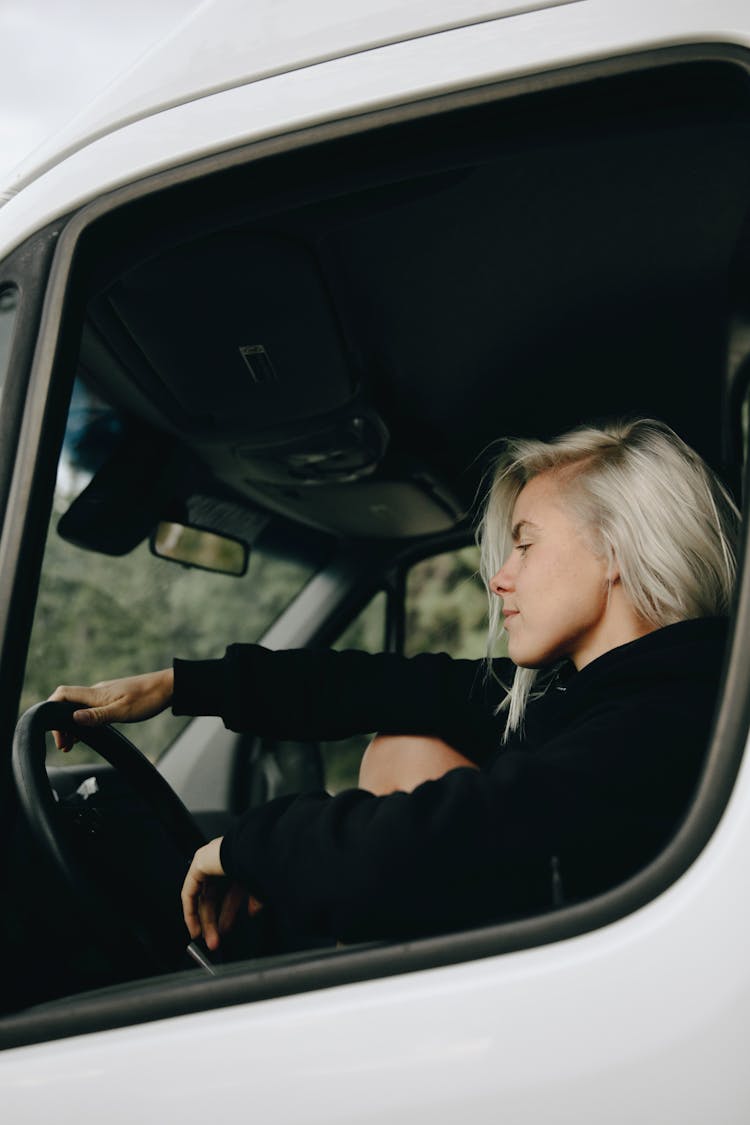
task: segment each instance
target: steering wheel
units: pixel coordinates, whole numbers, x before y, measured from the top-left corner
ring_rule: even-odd
[[[54,729],[75,732],[75,737],[102,757],[125,777],[140,800],[146,804],[178,854],[177,867],[184,857],[184,875],[196,849],[206,842],[193,817],[155,767],[127,738],[109,726],[79,727],[71,718],[79,704],[46,701],[31,707],[18,721],[13,742],[13,771],[20,804],[29,828],[69,892],[83,910],[92,929],[116,966],[138,976],[177,969],[188,942],[187,932],[174,924],[179,921],[175,886],[149,886],[151,902],[163,902],[172,916],[165,936],[164,915],[146,908],[149,894],[124,910],[122,888],[113,896],[96,864],[87,861],[80,839],[75,840],[47,776],[45,734]],[[102,829],[105,840],[96,840],[98,824],[95,817],[84,830],[94,837],[95,850],[106,844],[106,828]],[[155,878],[149,869],[138,874],[146,881]],[[129,832],[137,835],[141,825],[130,823]]]

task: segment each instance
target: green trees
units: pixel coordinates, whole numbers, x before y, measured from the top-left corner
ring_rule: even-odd
[[[445,651],[458,658],[479,658],[485,655],[487,638],[487,596],[478,574],[479,559],[477,547],[468,547],[425,559],[410,570],[407,581],[406,608],[406,653],[411,656],[424,651]]]
[[[145,543],[126,556],[114,558],[78,548],[62,540],[55,531],[58,513],[54,514],[49,531],[21,701],[21,710],[48,696],[59,683],[86,684],[168,666],[175,655],[194,659],[220,656],[228,642],[257,640],[310,577],[310,568],[296,562],[271,556],[258,549],[253,552],[247,574],[241,579],[183,567],[154,557]],[[188,720],[164,714],[139,727],[136,740],[143,751],[155,759],[170,743]],[[68,761],[89,760],[91,754],[84,748],[75,748]]]

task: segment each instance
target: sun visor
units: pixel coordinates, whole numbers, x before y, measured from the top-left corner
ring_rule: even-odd
[[[57,528],[59,536],[77,546],[115,556],[127,554],[149,534],[154,525],[168,510],[183,469],[182,459],[174,442],[167,435],[138,429],[123,436],[112,456],[98,470],[60,519]]]

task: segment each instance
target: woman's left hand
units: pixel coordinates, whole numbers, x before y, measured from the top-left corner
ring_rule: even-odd
[[[234,881],[227,887],[220,858],[220,850],[223,837],[218,837],[196,851],[184,882],[181,895],[184,920],[190,936],[194,940],[202,936],[209,950],[216,950],[220,943],[220,937],[230,929],[243,905],[247,903],[248,913],[252,915],[262,909],[262,904],[252,896],[248,896],[248,890]]]

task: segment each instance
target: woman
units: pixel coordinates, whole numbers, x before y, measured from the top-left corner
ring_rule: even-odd
[[[490,648],[502,617],[510,660],[456,661],[441,653],[408,658],[360,653],[270,652],[256,645],[230,646],[222,661],[176,662],[173,669],[86,687],[59,687],[52,698],[83,703],[74,718],[83,725],[145,719],[171,704],[177,714],[217,714],[229,728],[282,738],[335,738],[373,729],[380,732],[363,757],[359,788],[332,797],[322,792],[280,798],[243,815],[229,833],[197,851],[182,890],[187,930],[215,949],[249,895],[250,912],[269,902],[287,930],[347,941],[411,936],[471,926],[538,911],[596,893],[631,875],[654,856],[674,831],[695,786],[713,715],[735,570],[736,507],[703,461],[664,424],[645,420],[573,431],[551,442],[511,441],[496,468],[479,531],[483,572],[490,594]],[[218,909],[223,874],[235,881]],[[57,744],[68,749],[72,737],[61,733]]]

